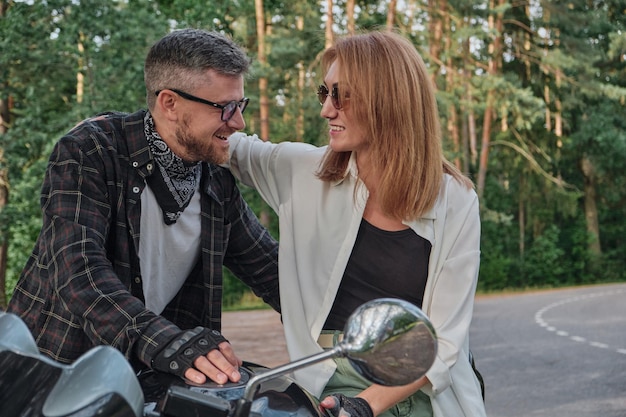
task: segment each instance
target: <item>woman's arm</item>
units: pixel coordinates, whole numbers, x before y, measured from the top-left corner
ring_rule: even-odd
[[[400,402],[411,396],[429,382],[425,376],[412,383],[402,386],[391,387],[374,384],[361,392],[356,397],[366,401],[371,409],[374,417],[379,415]],[[336,399],[330,396],[323,399],[320,403],[321,407],[328,409],[332,409],[337,407]],[[351,417],[366,417],[368,416],[354,415]],[[355,414],[359,414],[358,409]]]
[[[384,412],[398,403],[404,400],[412,395],[422,388],[428,381],[426,377],[423,377],[408,385],[393,387],[379,385],[375,384],[369,387],[356,396],[366,400],[372,409],[374,416],[376,416]]]
[[[433,248],[437,247],[435,257],[431,257],[433,272],[429,275],[423,308],[437,331],[438,341],[438,354],[435,362],[427,374],[430,384],[425,387],[428,394],[436,394],[448,388],[451,383],[450,370],[459,359],[459,355],[465,355],[473,309],[480,259],[480,224],[477,195],[450,178],[443,208],[437,212],[436,231],[436,242]]]
[[[316,153],[311,159],[306,156],[311,151],[316,151],[320,149],[308,144],[292,142],[273,143],[261,140],[255,135],[249,136],[242,133],[235,133],[229,137],[230,160],[227,166],[234,175],[245,184],[257,190],[261,196],[276,213],[278,213],[280,204],[290,198],[297,174],[302,173],[304,177],[311,181],[315,179],[314,174],[319,158]],[[315,164],[310,169],[306,168],[311,164],[311,160]]]

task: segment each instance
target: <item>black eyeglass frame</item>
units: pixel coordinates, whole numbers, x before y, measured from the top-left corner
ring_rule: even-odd
[[[326,85],[322,84],[318,86],[317,95],[319,102],[323,106],[327,98],[330,94],[332,104],[335,109],[340,110],[343,108],[342,98],[339,95],[338,83],[334,83],[332,86],[330,92]],[[349,96],[345,96],[343,100],[349,100]]]
[[[242,114],[243,114],[249,103],[249,98],[245,97],[241,100],[237,101],[233,100],[223,105],[198,97],[177,89],[169,88],[167,89],[174,92],[185,99],[193,101],[212,106],[221,110],[221,120],[224,122],[228,122],[234,115],[236,111],[236,108],[239,108]],[[155,95],[158,96],[163,89],[155,92]],[[228,113],[226,118],[225,116],[225,112],[228,108]]]

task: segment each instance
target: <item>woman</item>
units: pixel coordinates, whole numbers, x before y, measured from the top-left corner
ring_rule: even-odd
[[[320,148],[300,143],[270,143],[237,133],[230,138],[231,170],[248,185],[255,187],[279,216],[280,234],[279,265],[282,315],[289,354],[293,360],[318,352],[340,340],[344,322],[355,307],[368,300],[380,297],[405,298],[425,310],[437,331],[439,344],[438,357],[426,376],[407,386],[386,387],[366,382],[342,359],[328,362],[296,372],[297,380],[322,400],[322,407],[359,416],[485,416],[480,387],[469,360],[469,331],[479,265],[480,228],[477,196],[470,181],[443,157],[436,99],[426,67],[412,44],[401,36],[383,31],[345,37],[323,53],[324,83],[317,92],[322,107],[321,114],[329,123],[329,146]]]

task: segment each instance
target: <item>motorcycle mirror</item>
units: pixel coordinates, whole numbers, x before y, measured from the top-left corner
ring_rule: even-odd
[[[246,385],[243,396],[237,403],[233,417],[247,417],[256,391],[262,382],[293,371],[331,358],[346,357],[359,373],[373,382],[384,385],[404,385],[423,377],[435,360],[437,349],[436,333],[429,319],[418,307],[404,300],[389,298],[381,298],[365,303],[355,310],[349,318],[344,329],[344,339],[333,348],[269,370],[251,378]]]
[[[437,353],[437,343],[436,332],[426,315],[416,306],[406,301],[395,299],[377,299],[360,306],[350,317],[344,330],[343,351],[355,370],[369,380],[378,384],[391,386],[408,384],[422,377],[431,368]]]

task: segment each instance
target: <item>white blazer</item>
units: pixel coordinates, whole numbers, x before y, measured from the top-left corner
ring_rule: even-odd
[[[256,189],[271,208],[278,214],[280,235],[279,268],[281,306],[287,348],[291,359],[295,360],[322,351],[316,341],[332,306],[356,238],[369,192],[358,178],[354,158],[350,162],[348,172],[344,179],[333,183],[321,181],[315,176],[326,148],[295,142],[270,143],[242,133],[236,133],[230,137],[230,169],[242,182]],[[404,223],[431,243],[428,277],[422,307],[437,331],[439,348],[436,361],[427,374],[430,384],[422,388],[431,398],[436,417],[486,416],[478,382],[469,362],[469,333],[479,266],[480,225],[477,194],[445,174],[438,200],[433,208],[418,220]],[[334,361],[329,360],[295,372],[295,379],[314,395],[319,396],[335,369]]]

